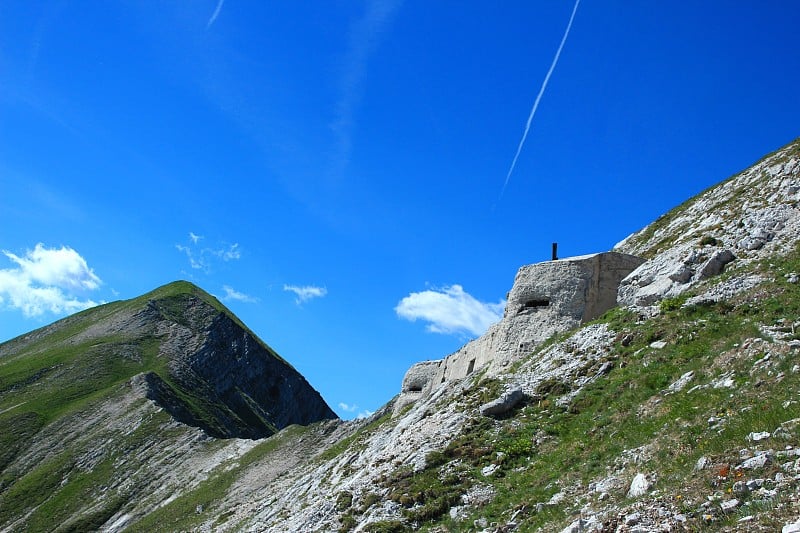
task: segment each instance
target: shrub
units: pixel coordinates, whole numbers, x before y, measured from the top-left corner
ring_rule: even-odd
[[[352,506],[353,496],[350,492],[343,491],[338,494],[336,502],[335,507],[338,512],[342,512],[347,510]]]

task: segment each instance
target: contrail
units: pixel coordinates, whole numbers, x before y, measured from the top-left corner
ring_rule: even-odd
[[[226,0],[219,0],[215,9],[207,24],[207,29],[209,29],[213,23],[214,23],[218,16],[222,8],[225,1]]]
[[[576,0],[571,16],[559,46],[534,103],[526,124],[524,132],[502,188],[499,199],[502,198],[514,169],[529,131],[534,116],[552,73],[557,63],[570,31],[576,13],[581,0]]]

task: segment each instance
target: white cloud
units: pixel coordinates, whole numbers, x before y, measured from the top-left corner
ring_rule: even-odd
[[[505,302],[491,303],[481,302],[463,290],[462,286],[456,284],[437,290],[429,290],[413,293],[403,298],[395,308],[395,312],[401,318],[412,321],[419,319],[429,322],[425,329],[432,332],[447,334],[458,334],[469,333],[476,336],[483,334],[492,324],[500,320],[505,306]]]
[[[209,273],[213,262],[218,259],[227,262],[233,260],[237,260],[241,258],[241,251],[238,243],[228,245],[221,243],[216,247],[202,247],[198,246],[199,241],[205,238],[201,236],[189,231],[189,239],[191,242],[189,245],[177,244],[175,246],[177,250],[186,255],[191,268]]]
[[[186,255],[189,261],[190,265],[192,269],[204,269],[206,266],[202,260],[196,258],[195,255],[190,247],[177,244],[175,246],[177,250],[178,250]]]
[[[28,250],[23,257],[4,250],[3,254],[17,266],[13,268],[0,270],[0,304],[22,311],[24,315],[29,317],[41,315],[47,312],[54,313],[75,312],[99,304],[91,299],[82,299],[87,292],[98,289],[102,282],[89,266],[84,258],[73,249],[65,246],[49,249],[39,242],[32,250]]]
[[[314,298],[319,298],[324,297],[327,293],[327,289],[323,287],[309,286],[304,286],[284,285],[282,290],[295,293],[296,297],[296,303],[300,304]]]
[[[239,244],[235,243],[227,248],[229,249],[222,249],[214,252],[215,254],[220,256],[224,261],[237,260],[241,258],[241,253],[238,248]]]
[[[224,285],[223,288],[226,294],[222,298],[223,301],[230,301],[234,300],[246,303],[256,303],[258,299],[249,295],[240,292],[227,285]]]
[[[348,404],[344,402],[339,402],[338,407],[343,411],[349,413],[355,413],[359,410],[359,406],[356,404]],[[358,412],[355,416],[356,419],[362,419],[367,418],[375,412],[365,409]]]

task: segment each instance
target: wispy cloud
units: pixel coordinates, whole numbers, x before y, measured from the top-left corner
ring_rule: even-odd
[[[238,291],[227,285],[224,285],[223,288],[225,294],[222,298],[223,301],[238,301],[246,303],[254,303],[258,302],[258,299],[254,297]]]
[[[193,232],[189,232],[189,244],[176,244],[175,248],[186,256],[192,269],[201,270],[207,273],[210,272],[213,261],[218,260],[225,262],[241,259],[241,251],[238,243],[230,244],[221,243],[214,247],[207,246],[203,247],[197,245],[204,237]]]
[[[501,319],[505,304],[502,300],[497,303],[488,303],[479,301],[463,290],[462,286],[455,284],[444,288],[412,293],[402,299],[395,308],[398,317],[412,321],[420,319],[428,322],[426,329],[431,332],[446,334],[460,334],[469,333],[476,336],[483,334],[490,325]]]
[[[338,405],[340,409],[346,412],[354,412],[358,409],[358,405],[354,404],[351,405],[343,402],[340,402]]]
[[[555,67],[557,63],[568,36],[576,14],[580,0],[576,0],[566,29],[556,53],[535,100],[527,121],[526,126],[510,168],[508,172],[499,197],[502,198],[514,169],[530,129],[532,121],[544,92]]]
[[[195,257],[195,253],[192,248],[180,244],[176,244],[175,246],[177,250],[178,250],[186,255],[192,269],[203,269],[205,265],[201,260]]]
[[[225,0],[219,0],[214,11],[207,23],[206,29],[209,29],[214,23],[219,15],[224,4]]]
[[[241,258],[241,254],[238,243],[234,243],[225,249],[222,249],[212,252],[219,257],[224,261],[237,260]]]
[[[48,312],[56,314],[79,311],[99,304],[91,299],[83,299],[87,293],[98,289],[102,282],[89,266],[83,257],[70,247],[48,248],[40,243],[21,257],[4,249],[3,253],[16,267],[0,270],[0,305],[20,310],[28,317],[38,316]]]
[[[323,287],[311,286],[304,286],[286,285],[282,286],[284,291],[293,292],[296,296],[295,302],[299,305],[311,299],[324,297],[327,293],[327,289]]]
[[[342,74],[340,80],[340,96],[336,105],[335,118],[331,127],[337,139],[337,148],[335,165],[339,171],[348,164],[352,147],[352,134],[355,110],[362,97],[364,81],[366,74],[369,57],[385,28],[401,4],[402,0],[373,0],[368,3],[364,15],[354,23],[350,30],[348,51],[343,62]]]
[[[362,419],[367,418],[375,412],[366,409],[359,411],[359,406],[356,404],[348,404],[343,402],[339,402],[338,407],[343,411],[349,413],[354,413],[358,412],[355,416],[356,419]]]

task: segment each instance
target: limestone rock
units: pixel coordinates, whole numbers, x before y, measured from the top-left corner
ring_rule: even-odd
[[[642,473],[638,473],[634,478],[631,483],[629,489],[627,493],[627,497],[631,498],[635,498],[646,494],[650,487],[650,484],[646,476]]]
[[[668,392],[677,392],[681,390],[687,386],[689,382],[693,379],[694,375],[694,371],[690,371],[682,375],[678,380],[677,380],[668,387]]]
[[[506,391],[498,398],[485,404],[480,407],[480,413],[485,416],[500,416],[512,410],[524,398],[524,394],[522,390],[518,388],[513,388]]]
[[[698,270],[697,275],[699,279],[706,279],[720,274],[726,265],[734,260],[735,258],[734,254],[729,249],[724,249],[713,254]]]
[[[800,517],[798,520],[792,523],[789,523],[783,526],[782,531],[782,533],[800,533]]]
[[[647,307],[665,298],[675,297],[720,273],[733,259],[733,250],[702,244],[709,241],[720,243],[717,239],[704,239],[713,236],[724,236],[724,242],[735,243],[737,263],[747,263],[763,259],[772,254],[791,251],[800,231],[800,209],[798,205],[797,180],[800,173],[795,143],[785,147],[769,157],[675,209],[644,229],[631,235],[616,245],[613,250],[648,257],[647,261],[622,281],[619,293],[619,305]],[[748,290],[744,284],[736,288],[735,283],[725,290]],[[781,164],[772,164],[777,160],[786,161]]]

